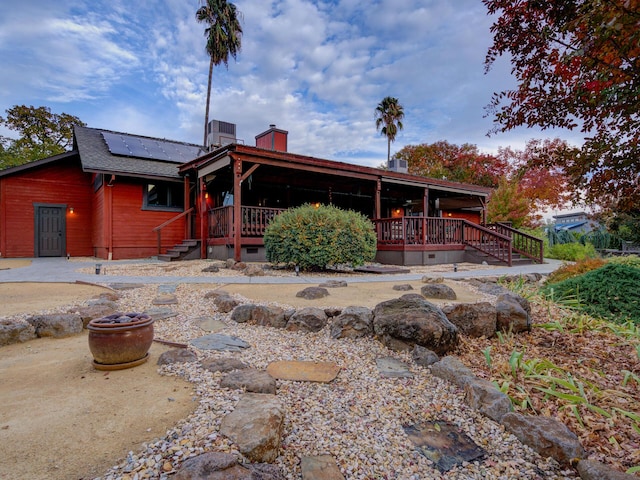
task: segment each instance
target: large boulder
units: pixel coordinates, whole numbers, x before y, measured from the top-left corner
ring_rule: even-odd
[[[238,323],[243,323],[247,322],[263,326],[268,326],[278,328],[285,328],[287,324],[287,320],[285,315],[285,311],[280,307],[249,304],[240,304],[232,311],[230,319]]]
[[[235,455],[229,453],[217,452],[208,452],[187,459],[172,478],[175,480],[284,480],[285,476],[276,466],[267,464],[240,464]]]
[[[318,332],[327,325],[327,316],[324,309],[313,307],[306,307],[296,311],[296,312],[291,316],[286,325],[286,329],[291,331],[312,332]]]
[[[481,413],[495,421],[499,422],[505,414],[509,413],[512,409],[512,403],[508,396],[496,388],[490,381],[478,378],[473,378],[464,385],[466,403]]]
[[[443,358],[439,361],[431,366],[431,371],[434,375],[455,385],[462,388],[469,382],[474,380],[476,377],[472,370],[463,364],[458,357],[451,355]]]
[[[428,367],[439,361],[438,355],[434,352],[424,347],[417,345],[415,345],[411,353],[413,361],[418,365]]]
[[[203,369],[213,372],[220,372],[224,373],[229,372],[236,370],[246,369],[250,367],[240,360],[236,358],[232,357],[220,357],[218,358],[210,358],[202,360],[200,364]]]
[[[331,328],[331,336],[334,338],[359,338],[373,335],[373,313],[369,308],[356,306],[349,306],[342,311],[333,321]]]
[[[585,457],[585,452],[577,436],[562,423],[554,418],[543,416],[524,415],[513,412],[504,415],[500,421],[507,431],[513,434],[523,443],[544,457],[551,457],[563,464],[569,465],[572,459],[581,459]]]
[[[510,293],[505,293],[498,296],[496,303],[496,328],[501,331],[510,331],[516,333],[530,330],[531,325],[530,320],[530,308],[528,302],[520,296]]]
[[[323,287],[308,287],[296,293],[296,297],[303,298],[309,300],[318,299],[323,298],[329,295],[329,293],[327,289]]]
[[[461,333],[473,337],[483,337],[490,338],[496,333],[496,327],[497,315],[495,306],[488,302],[480,302],[472,304],[460,304],[444,306],[442,310],[452,324],[456,326]]]
[[[160,355],[157,361],[157,365],[169,365],[177,363],[186,363],[193,362],[197,361],[197,357],[194,352],[186,348],[176,348],[164,352]]]
[[[264,276],[265,274],[264,268],[260,265],[254,264],[249,264],[243,271],[244,275],[252,277],[253,276]]]
[[[581,460],[577,463],[576,468],[582,480],[638,480],[637,476],[631,474],[627,474],[613,469],[609,466],[593,460]]]
[[[241,453],[252,462],[262,462],[271,463],[278,457],[285,411],[283,404],[275,395],[256,393],[245,393],[238,402],[234,410],[223,418],[220,428],[220,433],[235,443]]]
[[[0,346],[3,346],[15,343],[21,343],[36,338],[35,328],[29,323],[15,321],[0,319]]]
[[[420,345],[429,349],[440,355],[444,354],[455,348],[458,342],[458,330],[447,318],[441,309],[427,301],[414,298],[399,298],[380,303],[373,310],[373,322],[374,332],[377,336],[390,338],[412,345]]]
[[[79,314],[51,314],[39,315],[27,318],[27,321],[33,326],[38,337],[51,337],[60,338],[75,335],[81,333],[83,329],[83,321]]]
[[[221,313],[226,313],[231,312],[234,308],[240,304],[240,302],[229,295],[220,295],[212,299],[217,308]]]
[[[454,290],[450,287],[442,283],[429,283],[421,287],[421,292],[424,297],[436,299],[449,300],[456,300],[457,296]]]
[[[250,368],[236,370],[229,373],[220,380],[220,388],[239,389],[243,389],[248,392],[270,394],[276,394],[276,380],[268,372]]]

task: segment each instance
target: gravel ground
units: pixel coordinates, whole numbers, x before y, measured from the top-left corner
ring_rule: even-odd
[[[465,405],[462,391],[430,374],[429,369],[415,365],[408,355],[390,351],[373,339],[350,340],[330,338],[328,327],[315,334],[306,334],[231,322],[227,314],[218,313],[212,301],[203,298],[205,291],[181,284],[175,291],[180,303],[171,307],[180,314],[174,318],[155,321],[156,338],[186,343],[190,339],[205,334],[194,321],[197,317],[212,316],[228,325],[221,333],[238,336],[253,346],[249,350],[233,353],[194,351],[200,360],[210,357],[234,356],[255,368],[264,369],[270,362],[280,360],[334,361],[342,368],[336,380],[327,384],[277,380],[278,396],[287,408],[281,452],[276,462],[288,479],[301,479],[300,460],[303,456],[331,454],[347,479],[548,479],[575,478],[574,471],[563,469],[552,459],[543,459],[496,423],[482,416]],[[194,383],[200,403],[195,413],[167,431],[164,437],[144,445],[102,476],[101,480],[157,478],[169,478],[186,458],[210,451],[230,452],[240,456],[234,445],[218,433],[220,424],[225,415],[232,411],[242,392],[218,387],[222,374],[205,371],[196,363],[160,367],[161,374],[180,376]],[[416,451],[403,430],[402,426],[432,420],[451,422],[460,427],[473,441],[488,452],[483,460],[463,464],[442,475],[431,461]],[[157,286],[149,286],[122,292],[120,306],[123,311],[143,311],[157,294]],[[376,358],[391,356],[410,364],[414,378],[382,379],[376,368]],[[150,267],[145,265],[127,269],[128,274]],[[146,274],[157,275],[155,270]]]

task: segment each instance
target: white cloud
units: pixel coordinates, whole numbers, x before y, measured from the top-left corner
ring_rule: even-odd
[[[517,148],[531,137],[547,136],[536,131],[521,130],[490,138],[484,136],[491,127],[491,119],[483,117],[492,92],[511,85],[508,62],[497,62],[489,76],[484,74],[484,57],[491,40],[488,31],[491,21],[478,0],[377,0],[365,4],[358,0],[236,0],[243,17],[243,46],[236,62],[214,68],[210,117],[238,124],[238,137],[253,146],[255,135],[274,123],[289,132],[289,147],[292,152],[377,166],[386,158],[386,141],[375,129],[374,108],[387,95],[398,97],[405,110],[405,128],[392,146],[392,153],[409,144],[447,140],[453,143],[474,143],[487,152],[510,144]],[[0,84],[0,110],[16,104],[49,105],[53,111],[76,114],[90,125],[199,143],[202,137],[209,61],[204,49],[204,26],[194,20],[199,1],[171,0],[71,0],[67,2],[33,1],[0,6],[0,55],[5,59]]]

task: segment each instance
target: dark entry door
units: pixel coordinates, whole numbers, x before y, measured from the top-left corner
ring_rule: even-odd
[[[36,239],[37,245],[36,256],[42,257],[61,256],[65,256],[65,239],[66,235],[65,228],[65,218],[66,208],[63,206],[36,206]]]

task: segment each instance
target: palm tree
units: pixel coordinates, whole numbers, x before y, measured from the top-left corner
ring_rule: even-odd
[[[207,24],[204,34],[206,38],[206,51],[210,57],[204,131],[204,139],[203,144],[206,148],[207,138],[207,128],[209,120],[209,111],[212,81],[213,66],[223,63],[228,68],[229,55],[236,59],[238,53],[241,49],[242,29],[240,22],[242,15],[237,9],[235,5],[224,0],[202,0],[202,6],[196,11],[196,18],[198,22]]]
[[[387,166],[390,159],[390,143],[395,140],[398,131],[403,129],[402,119],[404,118],[404,114],[403,107],[398,103],[398,99],[393,97],[385,97],[378,105],[375,111],[376,127],[377,131],[382,126],[381,131],[381,135],[386,136],[388,141],[388,149]]]

